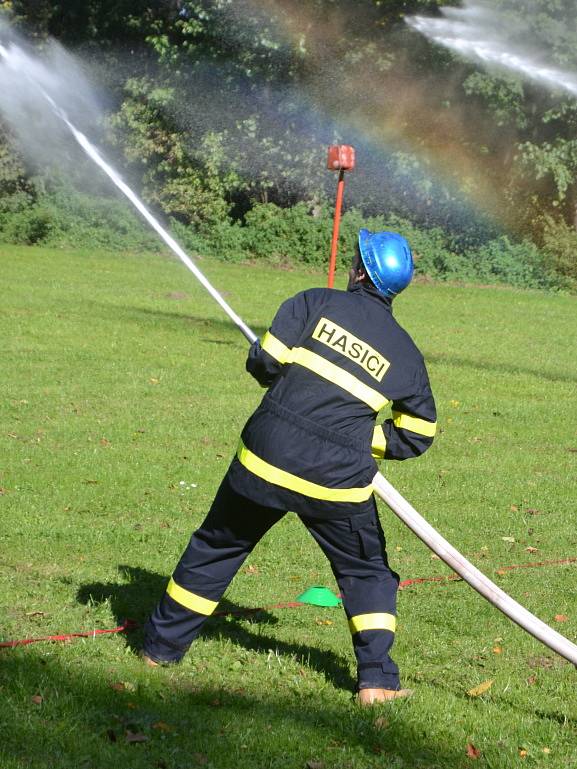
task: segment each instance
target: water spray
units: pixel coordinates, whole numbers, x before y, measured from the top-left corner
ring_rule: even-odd
[[[82,132],[72,124],[67,115],[41,86],[29,78],[29,80],[48,103],[54,113],[66,126],[77,142],[87,155],[99,166],[115,185],[129,200],[168,246],[194,275],[241,331],[249,342],[254,342],[257,337],[234,311],[193,262],[174,238],[167,232],[139,198],[120,176],[104,159],[100,153]],[[10,51],[0,44],[0,55],[9,66],[19,68],[10,55]],[[26,77],[27,72],[21,72]]]
[[[544,623],[515,601],[476,568],[441,536],[404,498],[381,474],[377,472],[372,482],[375,492],[388,506],[419,538],[464,580],[498,609],[538,640],[577,666],[577,646]],[[30,78],[24,70],[23,76],[27,77],[50,106],[55,115],[64,123],[82,149],[104,172],[137,209],[170,248],[191,271],[237,326],[250,343],[258,338],[233,310],[194,264],[175,240],[169,235],[136,195],[105,160],[87,138],[70,121],[67,115],[44,89]],[[9,66],[15,66],[20,71],[9,50],[0,43],[0,55]]]
[[[512,48],[502,36],[502,30],[495,30],[499,23],[499,18],[490,25],[484,7],[470,3],[463,8],[451,8],[441,9],[442,18],[436,18],[420,16],[409,17],[405,20],[413,28],[431,40],[467,58],[477,59],[483,63],[513,71],[546,86],[564,90],[577,97],[577,76],[569,72],[539,63],[536,57],[532,57]]]

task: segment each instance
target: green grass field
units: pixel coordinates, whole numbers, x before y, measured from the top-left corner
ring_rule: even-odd
[[[2,367],[0,413],[0,641],[117,626],[124,617],[142,622],[159,597],[192,529],[200,523],[235,449],[240,429],[263,393],[244,371],[246,341],[181,264],[162,257],[0,247]],[[138,662],[139,632],[0,650],[0,769],[183,769],[189,767],[315,769],[510,767],[577,768],[576,670],[523,632],[462,582],[418,584],[401,591],[395,656],[413,699],[361,711],[352,700],[354,665],[347,626],[341,609],[269,609],[253,615],[213,618],[181,666],[149,671]],[[576,564],[502,571],[502,567],[577,557],[577,343],[577,298],[508,290],[416,284],[396,301],[396,314],[425,353],[438,405],[440,433],[431,451],[419,460],[384,467],[387,477],[443,535],[510,594],[573,641],[577,640]],[[309,585],[336,587],[327,563],[295,516],[289,514],[259,546],[227,592],[223,607],[265,607],[294,599]],[[279,303],[298,289],[325,283],[324,275],[201,261],[200,266],[257,335],[263,333]],[[391,561],[403,579],[450,573],[383,505],[381,510]],[[467,694],[485,682],[485,693]]]

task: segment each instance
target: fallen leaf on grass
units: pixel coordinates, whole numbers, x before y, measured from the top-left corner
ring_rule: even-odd
[[[245,573],[252,574],[258,574],[259,572],[259,568],[251,564],[244,569]]]
[[[468,743],[467,746],[466,753],[467,757],[468,757],[472,759],[478,759],[481,755],[481,751],[475,747],[472,743]]]
[[[159,721],[152,724],[152,728],[160,731],[165,733],[170,732],[174,730],[174,727],[171,726],[165,722],[161,721]]]
[[[115,682],[110,684],[110,688],[116,691],[122,691],[135,692],[137,687],[133,683],[129,682]]]
[[[510,510],[513,512],[518,512],[519,508],[517,505],[513,504],[510,506]]]
[[[315,619],[315,621],[317,625],[330,626],[334,624],[332,620],[326,619]]]
[[[510,536],[502,536],[501,538],[504,542],[515,543],[515,538]]]
[[[503,650],[502,651],[502,647],[498,646],[494,646],[492,650],[494,654],[501,654]]]
[[[569,618],[568,617],[567,615],[562,614],[558,614],[554,616],[554,620],[557,622],[567,622]]]
[[[467,695],[471,697],[477,697],[488,691],[494,683],[494,679],[490,679],[483,682],[477,686],[467,691]]]
[[[533,675],[532,675],[528,677],[527,682],[528,685],[535,685],[537,681],[537,676]]]
[[[7,492],[7,489],[3,487],[0,487],[0,496],[4,496]]]
[[[519,747],[518,750],[519,756],[524,759],[527,755],[527,750],[521,747]]]
[[[40,695],[33,695],[31,698],[31,702],[37,705],[38,705],[42,704],[43,700],[43,697]]]
[[[127,730],[125,736],[125,741],[128,743],[142,743],[148,741],[149,737],[142,733],[135,733]]]
[[[536,553],[538,552],[538,548],[531,546],[529,546],[525,548],[526,552],[532,553]]]
[[[383,730],[387,729],[389,725],[389,720],[386,718],[381,716],[377,718],[376,718],[374,722],[374,727],[377,729]]]
[[[542,750],[543,753],[546,754],[550,754],[551,752],[550,748],[546,747],[545,746]]]

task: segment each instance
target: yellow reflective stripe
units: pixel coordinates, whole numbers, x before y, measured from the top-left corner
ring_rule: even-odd
[[[334,384],[340,387],[368,405],[376,412],[380,411],[390,401],[376,390],[366,385],[356,377],[318,354],[304,348],[294,348],[291,354],[290,361],[298,364],[310,370]]]
[[[263,349],[280,363],[286,363],[289,359],[291,351],[286,345],[268,331],[264,335],[261,341],[261,348]]]
[[[396,617],[388,613],[370,613],[351,617],[349,621],[349,627],[352,634],[368,630],[388,630],[394,633],[396,629]]]
[[[272,465],[260,458],[248,449],[241,441],[237,453],[238,460],[251,472],[269,482],[316,499],[338,502],[360,502],[368,500],[373,492],[372,484],[365,487],[347,488],[329,488],[310,482]]]
[[[384,458],[387,442],[382,425],[376,425],[374,429],[371,447],[372,456],[376,459],[380,459]]]
[[[437,426],[436,422],[431,422],[408,415],[397,411],[392,412],[395,427],[408,430],[415,433],[430,437],[435,435]]]
[[[208,616],[212,614],[219,603],[205,598],[204,598],[181,587],[171,578],[166,591],[176,602],[197,613]]]

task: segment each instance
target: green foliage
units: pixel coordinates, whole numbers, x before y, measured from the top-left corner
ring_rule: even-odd
[[[158,87],[147,78],[129,79],[126,85],[126,97],[120,111],[110,118],[111,141],[120,146],[133,177],[138,179],[144,200],[159,207],[166,215],[201,228],[213,225],[227,216],[229,205],[227,198],[243,185],[234,170],[224,167],[224,150],[225,134],[212,131],[206,133],[197,146],[191,147],[185,134],[179,131],[170,119],[168,108],[175,97],[174,89]]]
[[[338,249],[338,270],[347,271],[356,247],[359,229],[364,227],[372,231],[385,230],[400,232],[411,243],[416,265],[416,275],[443,281],[510,285],[515,287],[554,290],[568,287],[565,278],[567,267],[544,254],[530,241],[515,242],[505,235],[491,240],[480,246],[463,251],[456,249],[451,237],[439,228],[424,229],[416,227],[409,221],[396,216],[365,217],[358,209],[350,209],[342,216]],[[180,238],[193,250],[228,261],[257,260],[274,264],[314,266],[323,269],[328,265],[333,219],[331,207],[301,203],[286,209],[271,203],[255,205],[246,216],[244,224],[227,221],[201,235],[182,227],[176,229]]]
[[[6,242],[18,244],[30,245],[50,242],[51,237],[58,228],[58,221],[55,211],[50,207],[46,207],[41,204],[36,204],[21,211],[8,218],[4,227],[0,232],[0,238]]]
[[[88,247],[124,250],[159,250],[159,241],[149,228],[145,226],[126,201],[81,193],[62,182],[58,184],[53,182],[35,196],[35,203],[3,217],[0,213],[0,241],[22,244],[73,245],[81,243]]]
[[[574,227],[568,226],[566,222],[551,217],[547,217],[544,224],[542,249],[549,268],[572,288],[577,290],[577,232]]]
[[[531,142],[525,142],[519,145],[519,150],[521,154],[523,164],[534,172],[535,179],[539,180],[548,177],[553,181],[555,188],[557,201],[564,201],[569,191],[573,186],[577,168],[577,139],[570,139],[557,138],[551,142],[545,141],[538,145]]]
[[[577,151],[573,132],[577,110],[573,100],[535,88],[515,76],[479,69],[418,36],[403,23],[407,13],[435,13],[448,3],[435,0],[358,0],[319,0],[304,6],[297,0],[259,4],[249,0],[137,0],[88,0],[84,3],[13,0],[15,19],[42,44],[47,34],[80,47],[113,92],[108,125],[110,142],[117,148],[119,163],[145,201],[170,222],[179,238],[194,252],[232,261],[264,259],[281,264],[325,265],[329,253],[334,177],[323,168],[327,143],[358,135],[359,179],[349,186],[351,208],[343,217],[339,246],[341,269],[354,250],[358,227],[397,229],[410,238],[419,274],[441,280],[477,281],[550,288],[570,282],[569,231],[549,232],[547,255],[530,245],[544,214],[562,218],[572,228],[577,197]],[[83,194],[75,196],[53,184],[44,192],[21,161],[0,138],[0,238],[19,243],[84,243],[115,248],[153,247],[154,238],[120,205]],[[572,25],[572,3],[566,2],[496,0],[495,6],[511,28],[514,43],[529,39],[548,49],[557,65],[571,68],[576,62],[577,39]],[[510,238],[465,200],[469,195],[493,208]],[[131,49],[130,63],[122,60],[118,42]]]
[[[550,270],[543,255],[532,242],[528,241],[514,243],[506,235],[485,244],[475,251],[468,254],[476,282],[502,283],[521,288],[555,289],[562,287],[563,281]]]
[[[244,247],[257,259],[265,258],[280,263],[293,261],[317,265],[325,260],[330,239],[330,220],[325,209],[318,207],[313,209],[305,203],[298,203],[293,207],[283,209],[271,203],[256,206],[245,216],[247,234]]]
[[[3,224],[13,215],[21,211],[33,203],[34,197],[34,191],[23,160],[8,142],[8,138],[0,128],[0,231]]]

